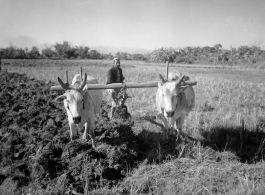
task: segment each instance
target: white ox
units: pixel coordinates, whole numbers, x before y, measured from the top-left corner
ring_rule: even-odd
[[[92,141],[93,148],[95,148],[95,135],[94,131],[95,127],[95,121],[94,117],[100,110],[102,99],[102,90],[86,90],[86,84],[96,84],[99,82],[95,78],[85,75],[82,82],[79,74],[76,74],[73,79],[70,87],[63,83],[61,79],[58,76],[58,80],[62,88],[66,90],[64,94],[59,96],[54,100],[64,99],[64,106],[67,112],[70,129],[70,136],[71,140],[75,139],[77,135],[76,126],[80,129],[85,126],[84,134],[83,135],[83,139],[87,139],[87,129],[89,134]]]
[[[195,96],[194,89],[190,86],[185,84],[184,80],[189,80],[189,77],[183,75],[177,76],[176,74],[170,73],[169,76],[169,81],[165,81],[165,79],[159,74],[161,82],[158,82],[158,89],[156,95],[156,103],[157,109],[159,113],[158,116],[161,116],[162,122],[163,120],[164,127],[167,132],[173,128],[177,130],[178,134],[182,129],[183,123],[186,116],[193,108],[195,104]]]

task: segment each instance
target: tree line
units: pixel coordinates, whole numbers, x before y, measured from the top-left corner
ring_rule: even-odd
[[[33,46],[30,50],[27,48],[24,49],[13,46],[12,46],[5,48],[0,48],[0,56],[1,58],[10,59],[112,59],[115,57],[113,56],[118,57],[122,59],[123,60],[146,60],[143,54],[131,54],[124,52],[118,52],[114,55],[110,54],[112,53],[106,54],[101,53],[95,49],[91,49],[87,46],[74,46],[70,45],[70,43],[66,41],[62,42],[64,43],[55,43],[55,44],[40,51],[36,46]]]
[[[94,49],[91,49],[87,46],[72,46],[69,42],[65,41],[62,43],[57,43],[40,51],[37,47],[33,46],[30,50],[27,48],[23,49],[12,46],[5,48],[0,48],[0,57],[7,59],[112,59],[116,56],[122,60],[140,60],[150,62],[163,62],[167,61],[176,63],[195,64],[228,64],[232,65],[246,63],[256,63],[265,62],[265,51],[258,46],[242,46],[235,48],[231,46],[230,49],[224,49],[221,44],[216,44],[212,47],[208,46],[202,47],[187,47],[179,49],[171,48],[165,48],[163,47],[155,50],[149,53],[143,54],[132,54],[125,52],[118,52],[114,55],[110,54],[104,54]]]
[[[241,46],[237,48],[230,46],[230,49],[224,49],[221,44],[217,44],[212,47],[207,46],[203,47],[186,47],[181,49],[167,48],[163,48],[157,49],[148,54],[149,61],[156,62],[163,62],[167,61],[176,63],[193,64],[228,64],[232,65],[239,64],[249,64],[265,62],[265,50],[263,50],[258,46]]]

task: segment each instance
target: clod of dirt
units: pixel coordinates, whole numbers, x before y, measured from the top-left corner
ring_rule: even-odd
[[[131,117],[130,112],[129,114],[128,109],[126,105],[120,105],[122,106],[118,106],[115,111],[113,118],[123,119],[127,119]]]

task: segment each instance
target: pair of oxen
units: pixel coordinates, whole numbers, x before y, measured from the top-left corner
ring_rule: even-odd
[[[94,131],[95,127],[95,115],[99,113],[102,100],[102,90],[89,90],[86,88],[86,84],[98,84],[98,80],[85,74],[83,80],[81,78],[79,74],[76,74],[73,79],[71,86],[66,85],[59,77],[58,80],[65,92],[54,100],[62,100],[67,113],[70,130],[70,135],[71,141],[77,137],[77,128],[81,129],[84,125],[84,130],[83,139],[87,139],[88,134],[90,136],[92,143],[92,147],[96,148],[95,139],[95,135]],[[168,76],[168,82],[159,74],[160,80],[158,83],[158,89],[156,95],[156,105],[158,113],[163,122],[165,131],[170,134],[176,132],[180,132],[182,129],[183,123],[186,116],[192,109],[195,103],[195,94],[192,86],[185,84],[185,80],[189,80],[188,76],[171,73]]]

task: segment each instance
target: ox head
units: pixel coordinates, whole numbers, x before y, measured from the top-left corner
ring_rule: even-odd
[[[73,85],[70,87],[63,83],[61,79],[58,76],[58,81],[62,87],[65,91],[65,93],[56,98],[55,101],[61,99],[65,100],[64,103],[65,109],[67,109],[68,118],[70,118],[75,124],[79,124],[81,122],[82,118],[82,110],[86,109],[85,108],[86,91],[83,90],[86,84],[87,79],[87,75],[85,74],[83,81],[81,84],[75,83],[77,84]]]
[[[164,103],[164,107],[166,114],[167,117],[172,117],[174,114],[177,106],[180,102],[180,93],[187,87],[188,87],[187,85],[183,85],[183,83],[182,82],[185,76],[186,75],[181,75],[179,79],[178,77],[178,80],[173,80],[169,82],[167,82],[159,73],[160,81],[159,83],[158,81],[158,85],[161,95],[162,93],[162,98]]]

